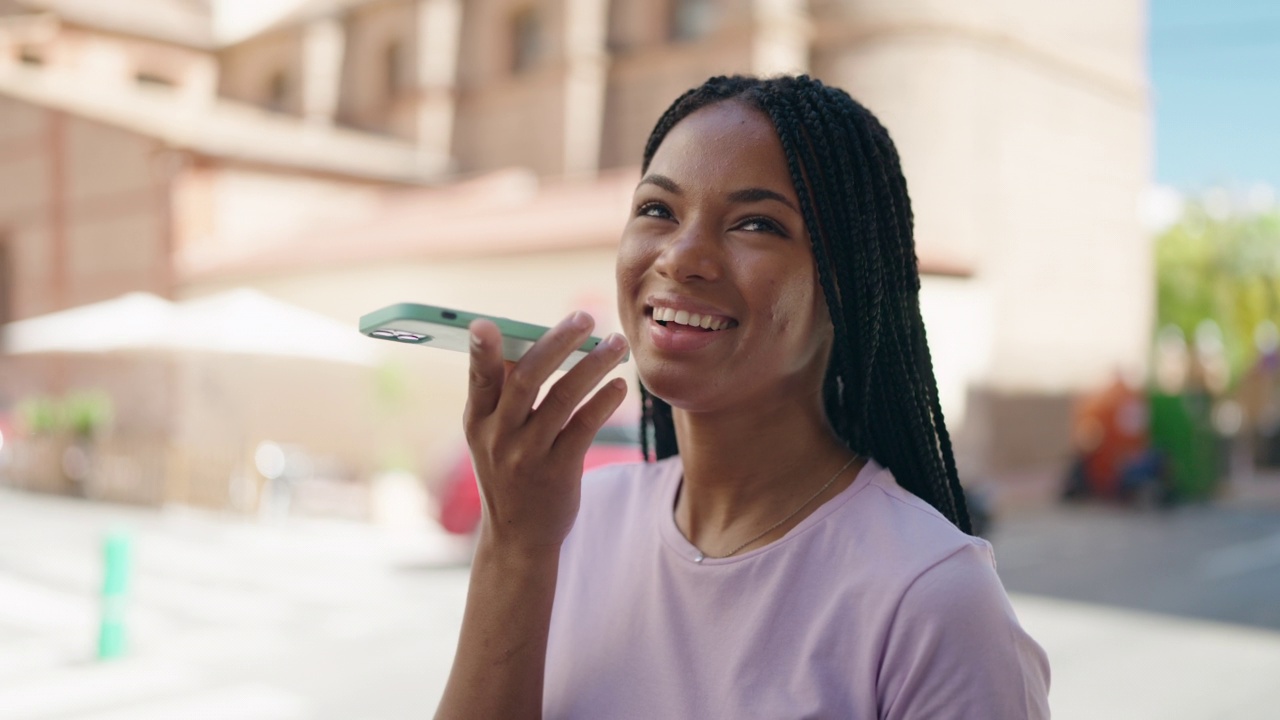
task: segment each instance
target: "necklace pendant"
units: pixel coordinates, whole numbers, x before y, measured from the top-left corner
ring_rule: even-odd
[[[705,556],[700,550],[695,557],[694,562],[700,565],[705,558]]]

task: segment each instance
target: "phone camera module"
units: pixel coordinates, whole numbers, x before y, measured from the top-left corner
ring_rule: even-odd
[[[417,344],[418,343],[430,342],[433,338],[429,335],[399,331],[395,333],[395,339],[404,342]]]

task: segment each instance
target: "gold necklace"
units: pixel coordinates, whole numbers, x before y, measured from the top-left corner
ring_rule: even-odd
[[[855,453],[853,457],[843,466],[819,489],[788,515],[749,540],[736,547],[727,554],[720,556],[709,556],[699,550],[694,562],[699,564],[705,559],[724,559],[732,556],[779,527],[795,516],[829,488],[839,476],[843,474],[861,455]]]

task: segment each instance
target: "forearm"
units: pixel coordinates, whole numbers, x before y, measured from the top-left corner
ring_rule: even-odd
[[[437,712],[437,720],[501,718],[505,720],[540,718],[547,643],[559,561],[558,548],[534,552],[514,552],[496,547],[482,539],[474,559],[458,648],[443,698]]]

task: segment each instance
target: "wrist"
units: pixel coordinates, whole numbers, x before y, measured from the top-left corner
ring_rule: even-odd
[[[515,569],[520,567],[539,568],[549,564],[558,565],[561,548],[561,543],[533,543],[506,538],[487,529],[482,529],[477,542],[474,560],[478,563],[494,564]]]

